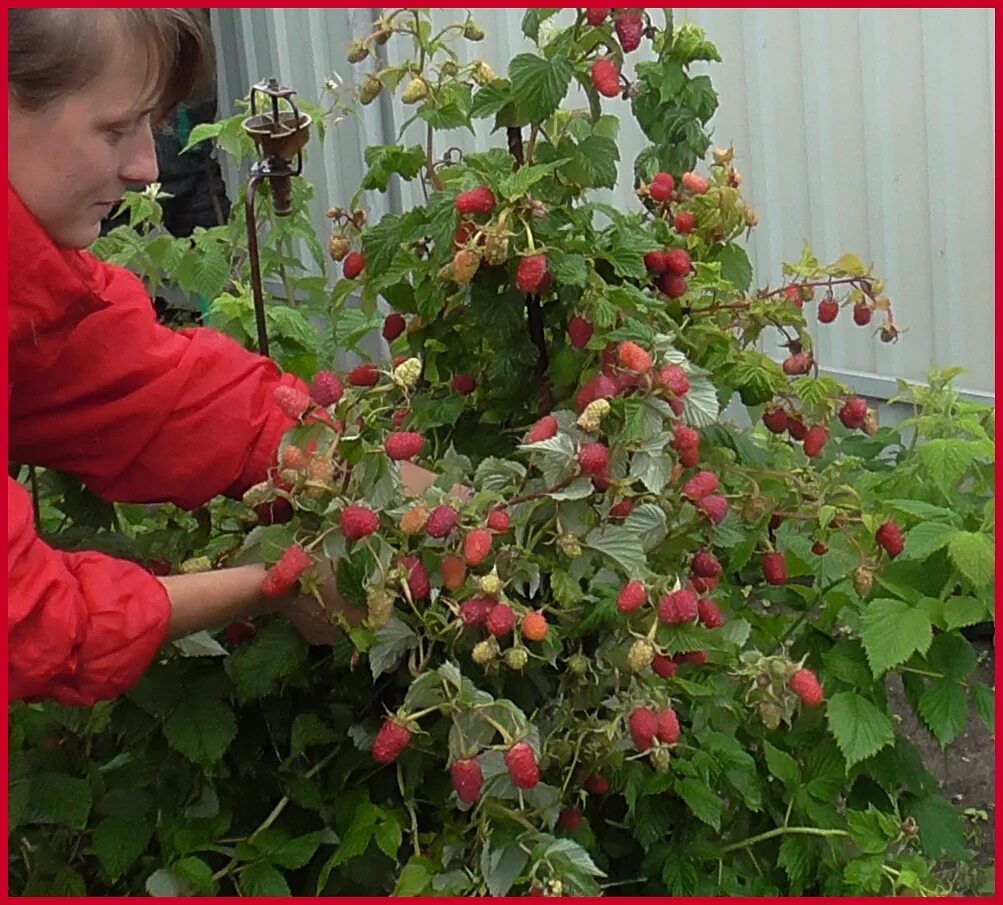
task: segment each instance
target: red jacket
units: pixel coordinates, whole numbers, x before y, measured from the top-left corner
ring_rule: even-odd
[[[72,472],[103,498],[124,502],[171,502],[190,509],[221,493],[236,495],[265,476],[290,421],[273,406],[273,389],[280,384],[300,385],[294,377],[282,374],[270,360],[248,353],[231,339],[209,329],[170,330],[157,324],[149,296],[140,280],[122,268],[105,265],[86,252],[59,250],[9,187],[8,349],[9,460]],[[136,683],[165,638],[171,608],[162,584],[141,566],[92,552],[62,553],[45,544],[34,531],[31,498],[19,484],[8,477],[8,616],[9,698],[85,705],[118,695]]]

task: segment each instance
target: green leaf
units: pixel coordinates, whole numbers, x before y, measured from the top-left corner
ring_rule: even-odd
[[[827,706],[827,717],[830,729],[849,766],[866,759],[886,746],[894,743],[894,732],[890,719],[870,701],[854,692],[839,692],[830,699]]]
[[[54,823],[77,829],[84,829],[92,804],[91,788],[86,781],[63,774],[51,772],[41,772],[32,776],[29,803],[23,819],[23,823]]]
[[[177,897],[188,895],[191,890],[186,881],[169,869],[161,868],[150,874],[145,883],[145,888],[150,897]]]
[[[480,88],[474,96],[471,104],[470,115],[472,119],[481,118],[493,115],[499,112],[513,100],[511,85],[507,80],[497,79]]]
[[[885,506],[902,513],[914,516],[925,521],[942,521],[954,523],[957,517],[956,513],[952,510],[930,504],[922,501],[902,499],[884,500]]]
[[[723,246],[708,258],[708,260],[721,262],[721,276],[730,282],[741,292],[746,292],[752,284],[753,268],[747,254],[741,246],[733,244]]]
[[[291,897],[291,891],[283,875],[274,867],[270,864],[260,862],[249,865],[239,876],[239,886],[241,895],[246,896],[273,897]]]
[[[946,746],[965,729],[968,718],[968,708],[964,693],[960,685],[952,680],[935,680],[930,683],[920,696],[918,703],[918,710],[924,722],[942,746]]]
[[[407,181],[413,178],[420,172],[425,162],[425,152],[418,144],[407,149],[400,145],[370,145],[364,151],[365,163],[369,168],[363,179],[362,188],[370,190],[376,189],[384,193],[387,189],[391,175],[397,174]]]
[[[516,843],[498,848],[492,848],[485,846],[482,851],[481,864],[481,871],[491,896],[505,896],[529,859],[529,853]]]
[[[429,859],[414,856],[404,867],[398,876],[394,890],[394,896],[411,897],[419,896],[427,892],[432,876],[432,871],[436,871],[438,866]]]
[[[555,112],[567,93],[573,72],[568,58],[558,55],[548,60],[533,54],[525,53],[514,56],[509,64],[508,73],[514,95],[518,100],[520,110],[533,122],[542,123]]]
[[[901,558],[905,560],[912,559],[925,559],[948,543],[958,533],[956,528],[947,524],[936,522],[923,522],[910,529],[905,538],[905,543]]]
[[[238,698],[242,703],[267,696],[277,688],[283,679],[289,678],[306,662],[307,644],[294,627],[284,620],[274,620],[263,626],[252,641],[233,652],[227,660],[227,669],[236,687]]]
[[[370,667],[374,682],[387,669],[395,665],[406,652],[417,645],[417,637],[411,628],[404,622],[396,617],[392,617],[389,623],[376,632],[376,642],[368,652]]]
[[[938,601],[942,605],[946,629],[952,630],[973,625],[983,621],[991,621],[992,615],[986,601],[978,598],[966,596],[953,596],[942,602]]]
[[[168,743],[194,763],[209,766],[217,762],[235,738],[237,729],[236,719],[231,708],[219,699],[192,696],[183,700],[164,725],[163,731]]]
[[[811,838],[804,836],[786,835],[781,843],[777,859],[778,865],[784,868],[792,885],[796,887],[803,887],[811,875],[815,861],[814,851],[816,843]]]
[[[974,532],[960,531],[951,538],[948,548],[949,555],[957,568],[976,588],[984,587],[993,581],[995,563],[994,546],[990,536]]]
[[[272,829],[258,834],[255,838],[254,845],[263,858],[270,863],[288,870],[297,870],[308,864],[313,857],[322,842],[333,842],[336,838],[330,830],[317,831],[292,838],[283,830]]]
[[[171,872],[186,881],[192,891],[200,895],[215,896],[218,884],[214,878],[212,869],[208,864],[198,857],[186,857],[171,865]]]
[[[971,682],[969,688],[972,706],[979,718],[990,732],[994,734],[994,717],[995,713],[994,698],[994,690],[986,685],[976,682]]]
[[[690,388],[685,397],[682,419],[685,424],[698,428],[708,427],[714,424],[718,417],[720,409],[717,391],[710,379],[702,375],[690,374]]]
[[[524,15],[522,21],[522,31],[524,35],[534,42],[538,41],[539,37],[539,30],[542,22],[559,12],[561,8],[544,8],[529,8]]]
[[[104,871],[113,882],[117,881],[135,862],[144,852],[153,832],[153,825],[148,821],[136,821],[117,818],[109,818],[102,821],[94,827],[90,849],[97,857]]]
[[[536,164],[523,167],[502,179],[499,184],[499,192],[505,198],[510,200],[519,198],[524,195],[535,185],[561,166],[565,162],[562,160],[541,164]]]
[[[802,783],[801,771],[795,759],[769,742],[764,739],[763,748],[769,772],[783,783],[789,790],[793,790]]]
[[[720,825],[723,808],[722,801],[709,787],[699,780],[686,778],[679,781],[676,786],[676,790],[696,817],[716,830],[720,830]]]
[[[938,860],[942,855],[960,859],[966,858],[966,845],[960,818],[956,809],[938,795],[931,795],[924,799],[905,803],[905,812],[917,822],[920,832],[920,840],[925,856]]]
[[[599,135],[592,135],[585,138],[577,144],[572,159],[562,170],[565,177],[578,185],[588,188],[612,188],[616,185],[618,173],[617,167],[620,157],[618,145],[613,139]]]
[[[383,822],[377,826],[374,835],[376,843],[382,852],[395,861],[402,842],[402,828],[398,818],[394,817]]]
[[[644,551],[650,551],[659,545],[667,535],[667,522],[665,513],[660,507],[652,503],[642,503],[634,508],[624,521],[623,526],[627,531],[633,532],[639,537]]]
[[[584,545],[605,555],[614,561],[630,576],[639,575],[645,564],[645,556],[641,540],[633,531],[621,526],[608,526],[604,530],[596,528],[585,537]]]
[[[582,254],[558,252],[554,251],[549,258],[554,276],[558,283],[563,285],[584,287],[587,281],[588,273],[585,258]]]
[[[964,637],[959,634],[940,633],[936,636],[927,655],[927,662],[936,671],[942,673],[945,677],[955,679],[965,679],[975,666],[977,658],[971,645]]]
[[[929,648],[933,636],[931,623],[923,611],[899,600],[880,598],[871,602],[862,615],[860,635],[873,675],[877,678],[889,669],[904,662],[917,651],[924,655]]]
[[[888,846],[898,835],[898,827],[892,819],[874,809],[865,812],[850,810],[847,814],[847,827],[851,837],[856,844],[864,853],[875,854],[884,852]]]
[[[294,719],[291,731],[291,754],[296,755],[302,753],[308,747],[325,744],[336,740],[337,736],[315,713],[300,713]]]
[[[945,495],[949,495],[955,485],[965,474],[976,458],[980,447],[977,442],[954,439],[932,439],[921,443],[917,448],[917,456],[929,475]]]

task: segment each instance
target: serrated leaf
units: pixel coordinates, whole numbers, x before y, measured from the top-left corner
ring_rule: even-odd
[[[169,744],[193,762],[205,766],[210,766],[218,761],[236,736],[237,726],[235,717],[231,708],[221,700],[210,698],[193,696],[182,701],[164,725],[163,732]]]
[[[983,621],[988,621],[992,619],[992,613],[986,601],[971,596],[953,596],[944,601],[936,601],[942,608],[945,626],[949,631],[973,625]]]
[[[739,292],[745,292],[751,287],[753,272],[752,265],[745,250],[741,246],[734,244],[728,244],[721,247],[711,259],[721,262],[721,273],[722,277],[732,283]]]
[[[928,521],[941,521],[954,523],[956,519],[956,513],[952,510],[921,501],[901,499],[884,500],[884,505],[894,510]]]
[[[679,781],[676,787],[678,793],[696,817],[716,830],[720,830],[720,825],[723,808],[721,800],[709,787],[699,780],[686,778]]]
[[[31,777],[30,798],[23,819],[23,823],[53,823],[77,829],[84,829],[92,804],[91,788],[86,781],[63,774],[52,772],[40,772]]]
[[[301,753],[311,746],[326,744],[336,739],[336,734],[314,713],[300,713],[294,719],[291,731],[291,753],[295,755]]]
[[[872,601],[861,616],[861,638],[873,675],[878,678],[889,669],[906,661],[914,652],[925,654],[931,644],[933,635],[930,621],[923,611],[899,600],[883,598]]]
[[[190,889],[186,881],[168,869],[162,868],[151,873],[145,883],[145,888],[150,897],[179,897],[189,894]]]
[[[564,159],[543,164],[536,164],[522,167],[518,170],[502,179],[499,184],[499,192],[505,198],[510,200],[518,198],[526,194],[531,188],[544,179],[551,173],[565,163]]]
[[[966,855],[966,845],[960,818],[956,809],[938,795],[931,795],[926,798],[918,801],[907,802],[904,807],[907,815],[913,817],[919,826],[921,842],[924,854],[929,858],[937,859],[944,855],[955,858],[964,859]]]
[[[574,480],[566,487],[561,490],[546,494],[552,499],[558,501],[572,501],[585,499],[591,496],[595,489],[589,477],[582,477]]]
[[[606,877],[605,873],[597,867],[589,853],[583,848],[581,844],[571,839],[554,839],[547,847],[543,855],[544,860],[558,856],[567,860],[576,869],[587,875],[597,877]],[[548,834],[541,834],[541,839],[546,839]]]
[[[245,868],[239,876],[239,886],[241,895],[246,896],[271,897],[290,897],[291,893],[289,886],[282,874],[270,864],[261,862],[252,864]]]
[[[376,642],[368,652],[371,673],[374,681],[387,669],[393,667],[405,653],[417,645],[417,637],[411,628],[404,622],[396,617],[392,617],[389,623],[377,631]]]
[[[572,75],[572,67],[566,57],[557,54],[549,60],[530,53],[523,53],[511,58],[508,69],[509,79],[520,110],[533,122],[540,123],[547,119],[558,107],[567,93]]]
[[[701,428],[711,426],[717,421],[720,409],[717,391],[713,384],[707,377],[690,375],[690,389],[686,395],[682,415],[682,419],[684,423],[692,427]]]
[[[923,522],[910,529],[905,538],[905,543],[901,558],[905,560],[926,558],[949,543],[953,536],[958,533],[957,529],[950,525],[936,522]]]
[[[135,862],[145,850],[154,830],[149,821],[135,821],[116,818],[109,818],[102,821],[94,827],[90,848],[98,859],[104,871],[113,882],[117,881]]]
[[[917,447],[917,456],[931,478],[946,495],[950,494],[954,486],[966,473],[977,457],[980,447],[977,442],[957,439],[939,439],[926,440]]]
[[[934,639],[927,656],[927,661],[931,668],[949,678],[958,679],[964,679],[975,666],[977,659],[971,644],[960,634],[939,633]]]
[[[993,541],[986,535],[973,532],[959,531],[951,539],[948,546],[949,556],[960,572],[977,588],[982,588],[991,583],[994,577],[995,559]]]
[[[830,729],[849,767],[871,756],[886,746],[894,743],[894,732],[890,719],[870,701],[854,692],[841,692],[832,696],[827,705],[827,718]]]
[[[390,858],[395,861],[402,842],[402,827],[395,817],[383,822],[376,827],[374,838],[379,849]]]
[[[588,271],[585,257],[577,253],[555,253],[550,256],[554,277],[560,285],[585,287],[588,277]]]
[[[495,849],[485,846],[482,852],[481,865],[481,871],[491,896],[505,896],[527,862],[529,855],[523,848],[516,844]]]
[[[969,688],[972,706],[979,718],[989,731],[994,734],[995,701],[994,689],[977,682],[971,682]]]
[[[307,644],[293,626],[283,620],[276,620],[268,623],[259,630],[251,642],[242,646],[232,653],[226,662],[226,667],[236,687],[238,698],[242,703],[260,698],[272,693],[282,680],[294,674],[301,665],[306,662]]]
[[[474,475],[475,486],[481,489],[496,492],[503,491],[510,486],[517,485],[526,476],[526,468],[521,463],[506,459],[488,457],[479,464]]]
[[[470,109],[470,115],[472,119],[482,118],[496,114],[509,104],[513,99],[510,82],[503,79],[496,79],[488,84],[481,87],[473,97]]]
[[[946,746],[965,729],[968,718],[968,709],[963,690],[957,682],[950,680],[933,680],[920,695],[918,703],[918,711],[924,722],[942,746]]]
[[[769,742],[764,739],[763,748],[769,772],[778,779],[791,791],[802,783],[801,771],[795,759]]]
[[[362,188],[386,192],[391,175],[397,174],[407,181],[414,178],[420,171],[425,162],[425,152],[419,144],[406,149],[400,145],[370,145],[364,149],[364,157],[368,170],[363,179]]]
[[[796,887],[804,885],[809,878],[815,861],[814,852],[815,842],[811,838],[798,835],[786,835],[781,843],[777,860],[778,865],[784,868],[792,885]]]
[[[645,554],[639,537],[632,531],[620,526],[607,526],[605,530],[595,529],[588,534],[584,541],[584,545],[603,554],[613,560],[630,576],[639,575],[645,566]]]
[[[211,867],[199,858],[193,856],[184,858],[172,864],[170,871],[187,883],[191,890],[200,895],[215,896],[218,885],[213,876],[213,872]]]
[[[228,651],[206,631],[202,631],[180,638],[173,642],[174,647],[185,657],[227,656]]]
[[[665,539],[667,532],[667,519],[664,511],[654,503],[643,503],[634,507],[623,523],[623,527],[627,530],[636,533],[640,539],[643,550],[647,552],[655,548]]]
[[[644,452],[638,452],[632,457],[630,469],[630,477],[641,481],[649,492],[656,494],[660,494],[667,482],[673,468],[673,459],[667,454],[661,453],[655,454]]]

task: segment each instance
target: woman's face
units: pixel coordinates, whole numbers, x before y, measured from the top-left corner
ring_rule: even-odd
[[[152,104],[147,61],[142,42],[114,41],[103,72],[80,90],[73,91],[36,112],[23,111],[10,95],[9,112],[8,174],[11,186],[59,247],[82,249],[98,238],[101,220],[106,217],[128,188],[154,181],[158,175],[150,117]]]

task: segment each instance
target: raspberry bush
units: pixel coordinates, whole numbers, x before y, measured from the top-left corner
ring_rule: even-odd
[[[827,895],[947,892],[937,861],[965,856],[958,818],[888,709],[887,681],[900,681],[925,727],[945,746],[963,729],[970,707],[991,723],[992,691],[969,678],[976,657],[961,628],[992,619],[993,412],[958,399],[947,373],[902,391],[916,415],[898,428],[880,427],[868,405],[818,369],[807,321],[853,317],[892,342],[899,334],[882,282],[851,253],[825,266],[809,250],[760,290],[739,240],[756,224],[728,150],[712,149],[705,127],[717,106],[710,80],[689,68],[718,54],[698,28],[656,23],[644,10],[529,10],[522,27],[537,49],[513,57],[503,78],[461,50],[485,36],[471,18],[435,34],[422,10],[389,12],[348,54],[362,68],[360,101],[397,90],[414,112],[397,145],[367,148],[364,191],[385,191],[391,179],[421,182],[424,203],[367,225],[360,194],[333,216],[329,252],[339,265],[329,349],[382,330],[393,359],[315,375],[298,347],[281,359],[313,379],[310,398],[287,393],[280,403],[301,421],[285,438],[270,478],[236,503],[214,504],[180,553],[191,569],[264,557],[273,587],[318,588],[323,559],[337,560],[337,586],[362,619],[331,648],[310,648],[278,617],[177,643],[126,698],[85,712],[23,705],[12,712],[12,878],[24,892],[477,895]],[[650,141],[632,164],[638,204],[626,213],[594,199],[621,171],[617,118],[633,115]],[[496,148],[437,156],[442,132],[492,119]],[[121,506],[133,548],[149,551],[178,529]],[[405,495],[396,462],[412,460],[440,476],[420,498]],[[412,49],[402,65],[376,70],[371,50],[390,39]],[[778,334],[788,353],[779,364],[760,347]],[[568,91],[577,83],[587,104],[576,109]]]

